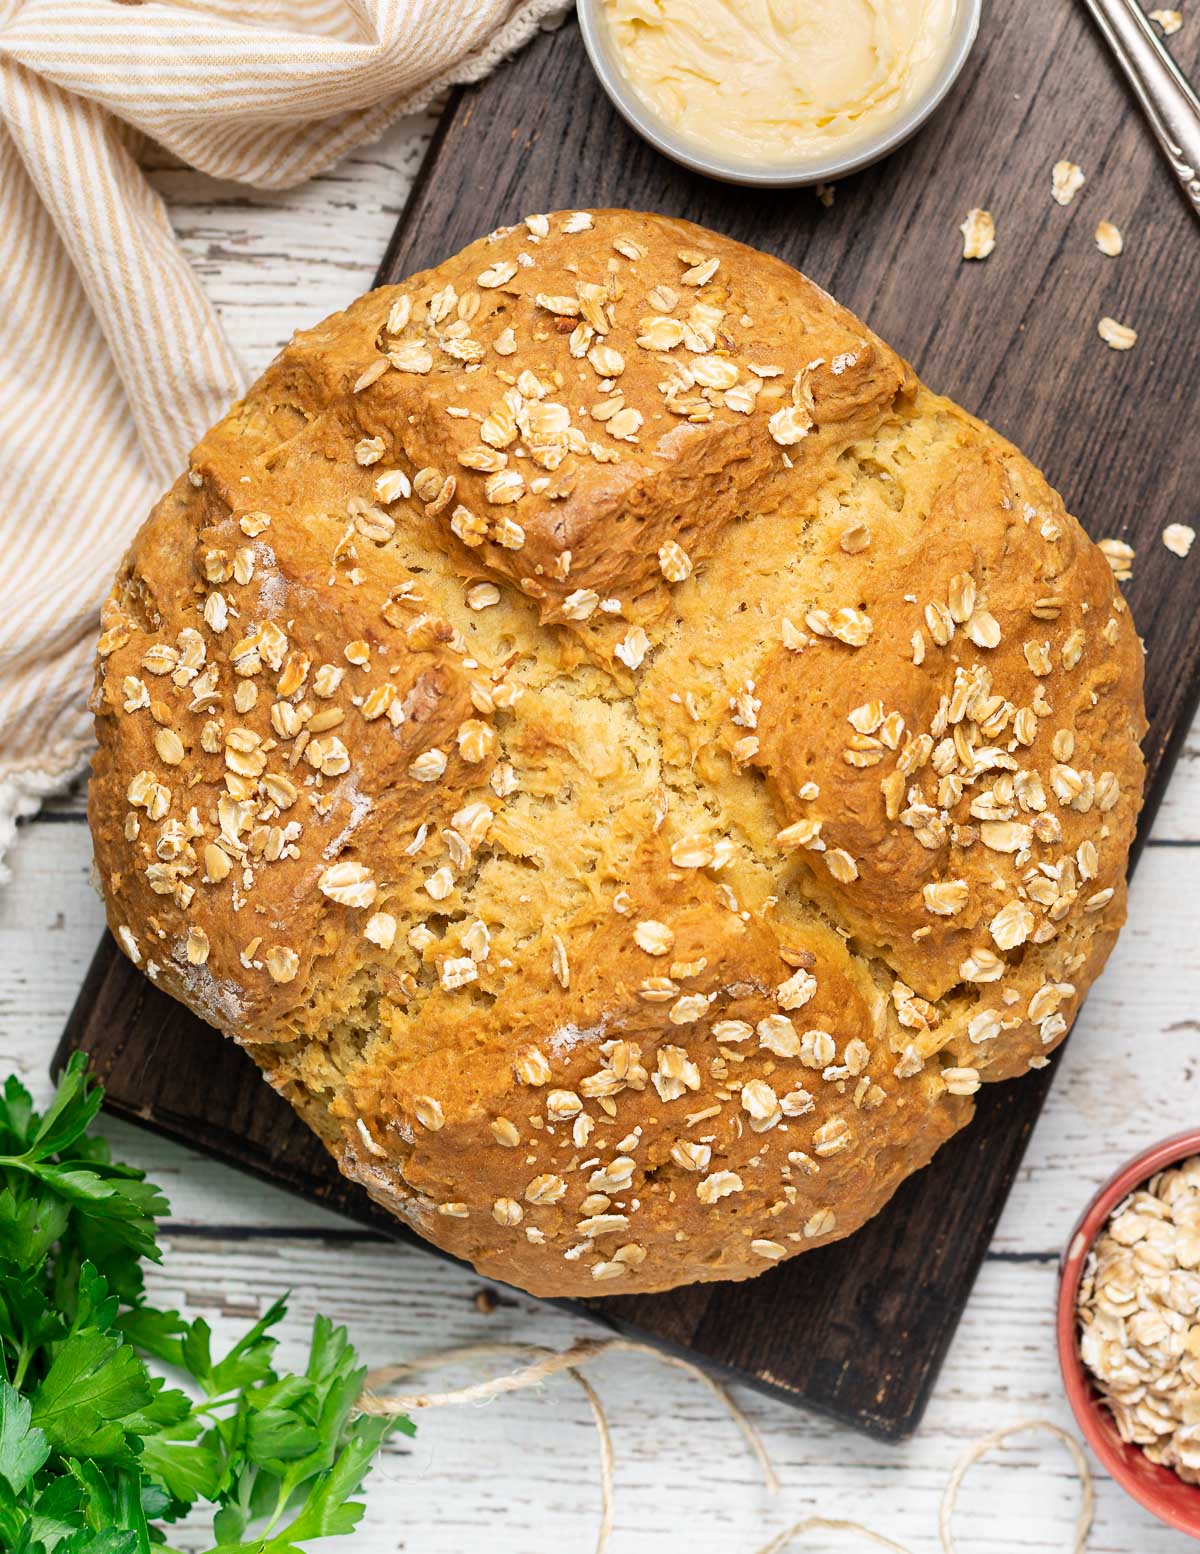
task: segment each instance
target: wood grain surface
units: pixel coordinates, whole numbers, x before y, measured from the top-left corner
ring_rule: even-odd
[[[1121,536],[1138,550],[1129,597],[1148,648],[1150,810],[1156,803],[1195,699],[1200,639],[1186,566],[1160,543],[1167,522],[1195,520],[1200,452],[1185,432],[1195,417],[1196,280],[1200,235],[1080,8],[1016,0],[986,10],[979,45],[946,105],[911,146],[854,180],[826,210],[809,191],[746,192],[703,181],[672,167],[630,135],[595,85],[573,26],[542,37],[494,78],[452,99],[380,273],[391,280],[441,258],[488,227],[559,206],[625,204],[685,215],[789,259],[846,303],[917,364],[926,380],[988,419],[1040,463],[1094,536]],[[889,1439],[907,1435],[917,1424],[1044,1098],[1053,1070],[983,1092],[976,1121],[852,1240],[805,1256],[742,1286],[709,1286],[594,1303],[596,1315]],[[105,942],[92,966],[59,1053],[79,1044],[91,1050],[115,1110],[399,1236],[404,1233],[340,1178],[317,1144],[259,1080],[249,1060],[153,989]],[[997,249],[985,263],[962,263],[957,226],[971,205],[990,208],[997,223]],[[1065,210],[1050,200],[1050,166],[1062,156],[1083,164],[1089,183]],[[1104,313],[1138,328],[1138,345],[1125,355],[1108,351],[1095,332]],[[1127,239],[1120,259],[1102,257],[1092,239],[1098,219],[1115,220]],[[1186,68],[1197,60],[1196,34],[1177,51]]]

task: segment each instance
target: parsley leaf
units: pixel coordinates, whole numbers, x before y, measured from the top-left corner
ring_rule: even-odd
[[[4,1380],[0,1378],[0,1474],[14,1493],[22,1491],[45,1462],[50,1452],[50,1445],[45,1432],[31,1423],[32,1405]]]
[[[27,1113],[25,1131],[28,1142],[26,1153],[39,1161],[61,1153],[83,1136],[99,1112],[104,1097],[100,1085],[89,1086],[84,1054],[75,1053],[65,1069],[52,1104],[40,1121]]]
[[[119,1335],[106,1334],[96,1329],[87,1329],[71,1335],[57,1351],[46,1375],[33,1394],[33,1418],[63,1455],[104,1457],[118,1455],[127,1442],[121,1421],[151,1401],[154,1389],[143,1363]]]
[[[0,1156],[0,1168],[11,1207],[10,1248],[1,1255],[33,1262],[40,1260],[39,1242],[30,1242],[22,1234],[21,1218],[28,1215],[31,1199],[56,1217],[72,1209],[79,1215],[105,1222],[110,1236],[140,1257],[159,1261],[153,1226],[154,1217],[167,1213],[167,1200],[136,1171],[109,1161],[107,1151],[90,1148],[83,1135],[100,1108],[103,1093],[99,1086],[89,1087],[84,1055],[73,1054],[50,1110],[40,1120],[30,1111],[28,1095],[13,1077],[7,1083],[1,1137],[7,1137],[11,1152]]]

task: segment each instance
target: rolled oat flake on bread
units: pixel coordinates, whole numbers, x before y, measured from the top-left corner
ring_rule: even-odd
[[[613,1293],[756,1275],[782,1259],[853,1232],[970,1117],[977,1087],[1045,1064],[1110,951],[1125,913],[1125,866],[1142,792],[1142,654],[1108,563],[1028,460],[988,428],[933,392],[857,319],[780,261],[678,220],[608,209],[534,216],[300,334],[207,437],[136,537],[104,610],[94,702],[99,740],[89,811],[110,923],[124,951],[156,982],[250,1052],[354,1181],[425,1236],[490,1276],[541,1294]]]

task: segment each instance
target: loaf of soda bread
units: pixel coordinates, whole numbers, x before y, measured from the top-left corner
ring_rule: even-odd
[[[678,220],[613,210],[534,216],[300,334],[206,438],[137,536],[105,608],[94,702],[99,740],[89,808],[112,932],[147,975],[248,1051],[356,1182],[423,1235],[491,1277],[546,1295],[616,1293],[746,1276],[854,1231],[970,1117],[977,1088],[1045,1064],[1109,953],[1125,913],[1125,867],[1142,793],[1142,651],[1107,562],[1041,475],[1007,441],[932,391],[858,320],[783,262]]]

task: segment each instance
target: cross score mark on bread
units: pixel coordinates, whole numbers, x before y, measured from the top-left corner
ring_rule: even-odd
[[[99,738],[90,813],[111,924],[123,948],[155,981],[247,1048],[356,1181],[422,1233],[495,1277],[547,1294],[662,1288],[698,1279],[739,1278],[856,1228],[970,1116],[977,1085],[1045,1063],[1111,948],[1124,914],[1126,858],[1141,797],[1141,649],[1108,565],[1037,471],[998,435],[933,393],[854,317],[784,264],[685,223],[620,210],[535,216],[301,334],[201,444],[137,537],[105,609],[95,701]]]

